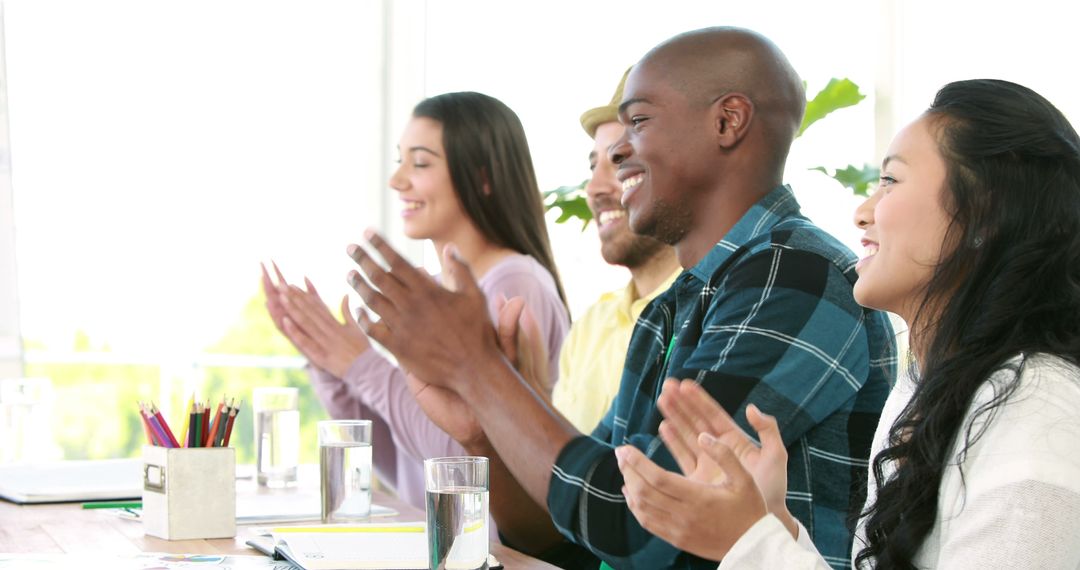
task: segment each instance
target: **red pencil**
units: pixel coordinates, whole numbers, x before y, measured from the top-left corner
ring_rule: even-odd
[[[161,426],[169,442],[168,447],[181,447],[169,427],[167,422],[163,417],[158,408],[151,402],[149,405],[151,412]]]
[[[199,445],[203,447],[206,447],[207,436],[209,431],[210,411],[209,403],[205,404],[203,409],[204,411],[202,419],[202,430],[200,434],[201,439]]]
[[[147,439],[151,445],[159,445],[153,432],[151,428],[148,420],[144,412],[141,402],[137,402],[140,411],[139,413],[144,429]]]
[[[211,447],[223,447],[226,425],[228,422],[229,407],[226,405],[220,416],[220,420],[216,422],[216,427],[211,429],[213,433],[211,443]]]
[[[226,448],[229,444],[231,433],[233,429],[235,419],[242,404],[242,400],[240,403],[232,407],[231,408],[226,426],[226,430],[222,446]]]
[[[204,447],[214,447],[219,423],[221,421],[222,409],[225,403],[223,397],[223,401],[218,406],[214,417],[209,426],[208,432],[204,439]]]

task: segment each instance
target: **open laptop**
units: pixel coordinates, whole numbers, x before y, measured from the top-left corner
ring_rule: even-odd
[[[126,459],[82,461],[62,461],[46,463],[0,465],[0,498],[19,504],[130,499],[141,497],[143,488],[142,460],[137,459]]]

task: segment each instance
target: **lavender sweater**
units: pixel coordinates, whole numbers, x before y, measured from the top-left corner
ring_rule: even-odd
[[[370,348],[354,361],[342,379],[309,365],[309,373],[316,393],[332,417],[338,419],[368,419],[373,421],[373,464],[380,479],[394,488],[402,500],[419,509],[425,509],[425,495],[422,459],[434,457],[466,455],[462,447],[428,419],[407,388],[405,372]],[[569,318],[550,273],[531,256],[516,254],[505,258],[488,271],[479,281],[479,286],[486,296],[493,322],[496,314],[495,301],[501,296],[523,298],[547,341],[551,389],[557,379],[559,349],[569,326]]]

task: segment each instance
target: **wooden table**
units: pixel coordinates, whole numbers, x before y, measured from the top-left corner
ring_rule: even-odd
[[[0,500],[0,553],[54,553],[132,555],[142,552],[162,552],[178,554],[235,554],[252,555],[258,553],[244,544],[255,535],[252,526],[237,526],[237,537],[229,539],[169,541],[145,535],[141,522],[121,518],[105,510],[84,510],[79,503],[20,506]],[[492,544],[491,551],[508,569],[552,569],[556,567],[499,544]],[[394,508],[402,514],[379,520],[394,521],[423,520],[424,516],[422,512],[388,495],[377,493],[374,498],[376,503]]]

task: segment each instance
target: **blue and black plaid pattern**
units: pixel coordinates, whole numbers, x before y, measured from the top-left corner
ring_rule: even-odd
[[[553,469],[548,504],[553,520],[563,534],[615,568],[714,568],[717,564],[680,551],[642,529],[626,506],[613,447],[634,444],[662,467],[678,472],[678,466],[657,435],[661,417],[656,403],[664,378],[696,379],[751,434],[744,410],[749,402],[777,418],[789,452],[788,509],[805,525],[822,555],[835,567],[847,567],[852,538],[848,523],[849,513],[862,507],[871,438],[896,372],[894,334],[885,314],[860,307],[852,297],[855,257],[848,249],[800,215],[798,203],[788,187],[778,187],[755,205],[697,265],[682,274],[668,291],[655,299],[638,320],[628,351],[621,387],[612,409],[591,435],[576,438],[562,450]],[[716,524],[724,524],[724,513],[716,513]]]

